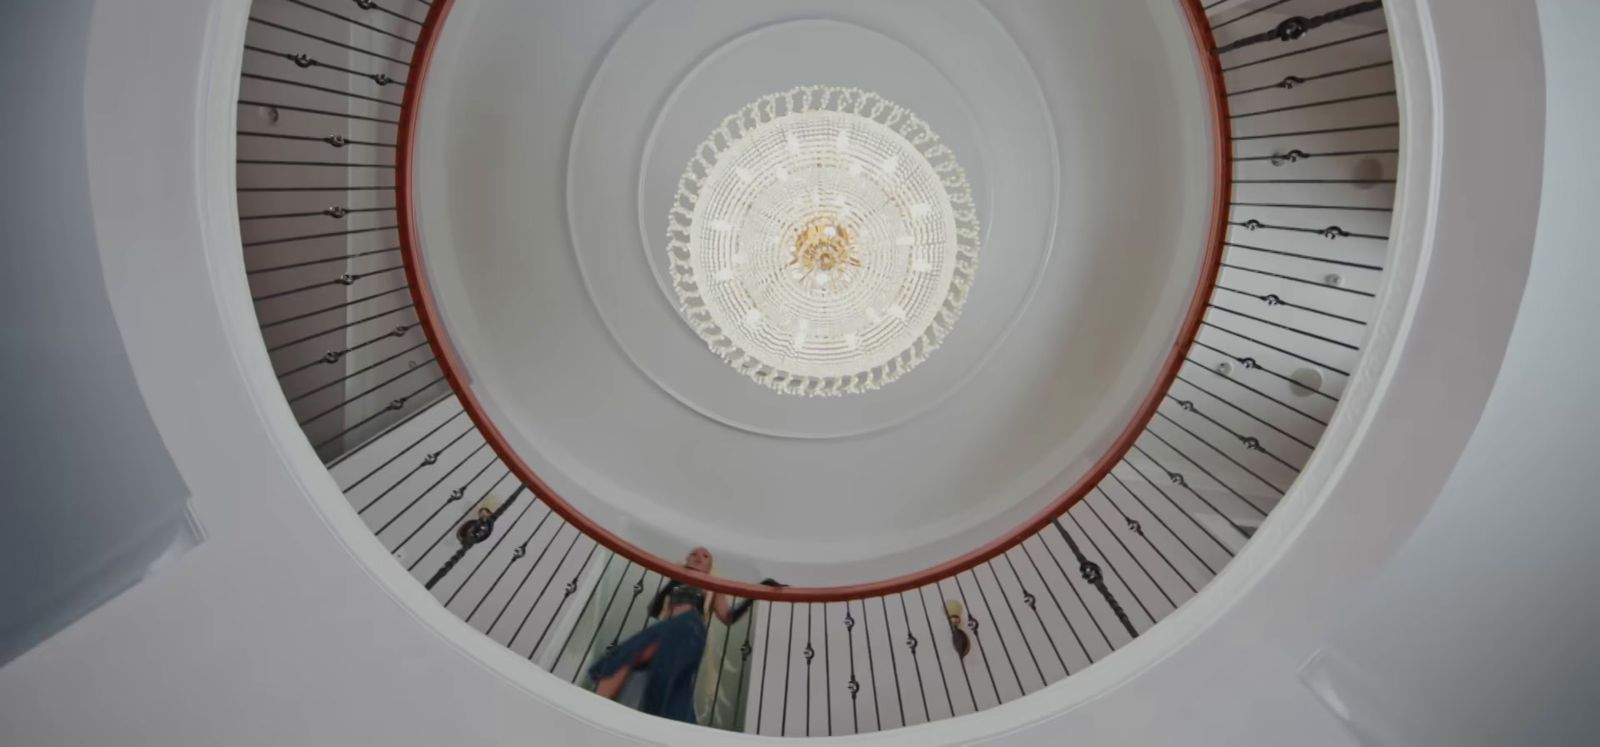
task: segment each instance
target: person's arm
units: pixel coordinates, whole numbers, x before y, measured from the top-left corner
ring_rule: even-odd
[[[669,580],[657,591],[648,608],[648,614],[650,618],[659,618],[664,608],[666,600],[675,588],[681,584],[676,580]]]
[[[727,594],[713,593],[711,604],[711,608],[714,615],[725,624],[729,625],[733,624],[736,620],[730,607]]]
[[[718,618],[725,624],[732,625],[736,623],[747,614],[755,599],[745,599],[734,605],[729,605],[726,600],[726,596],[719,594],[713,604],[713,609]],[[761,584],[774,587],[781,587],[786,586],[770,578],[761,580]]]

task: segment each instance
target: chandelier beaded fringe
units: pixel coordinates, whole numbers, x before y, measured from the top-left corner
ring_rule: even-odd
[[[977,270],[980,234],[977,212],[964,170],[926,122],[894,102],[859,88],[803,86],[759,98],[726,118],[695,151],[681,178],[668,217],[669,272],[683,318],[714,354],[751,379],[783,394],[833,396],[875,390],[896,380],[933,354],[958,320]]]

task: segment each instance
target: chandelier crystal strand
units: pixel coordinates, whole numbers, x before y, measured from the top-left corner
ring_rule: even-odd
[[[785,394],[828,396],[869,391],[892,382],[929,357],[957,322],[977,268],[980,232],[970,186],[953,153],[919,117],[880,96],[857,88],[806,86],[762,97],[726,118],[696,150],[681,179],[668,219],[669,270],[684,319],[716,355],[755,381]]]

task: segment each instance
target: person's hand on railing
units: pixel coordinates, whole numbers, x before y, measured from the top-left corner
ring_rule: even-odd
[[[748,611],[754,603],[755,599],[744,599],[734,606],[730,612],[729,619],[725,622],[729,625],[737,623]],[[779,582],[769,577],[758,582],[762,585],[777,588],[786,588],[788,585]]]

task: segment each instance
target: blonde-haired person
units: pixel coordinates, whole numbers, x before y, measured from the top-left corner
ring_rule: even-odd
[[[639,705],[639,711],[695,724],[694,696],[696,681],[706,644],[707,616],[714,615],[725,624],[732,625],[747,613],[753,600],[746,600],[731,606],[726,595],[713,593],[670,579],[657,593],[649,606],[649,615],[659,620],[618,644],[611,652],[591,665],[588,675],[596,684],[595,693],[614,700],[635,670],[646,665],[650,668],[650,677]],[[712,555],[705,547],[696,547],[690,551],[683,564],[687,569],[708,574],[712,568]],[[763,584],[779,586],[774,580],[766,579]]]

